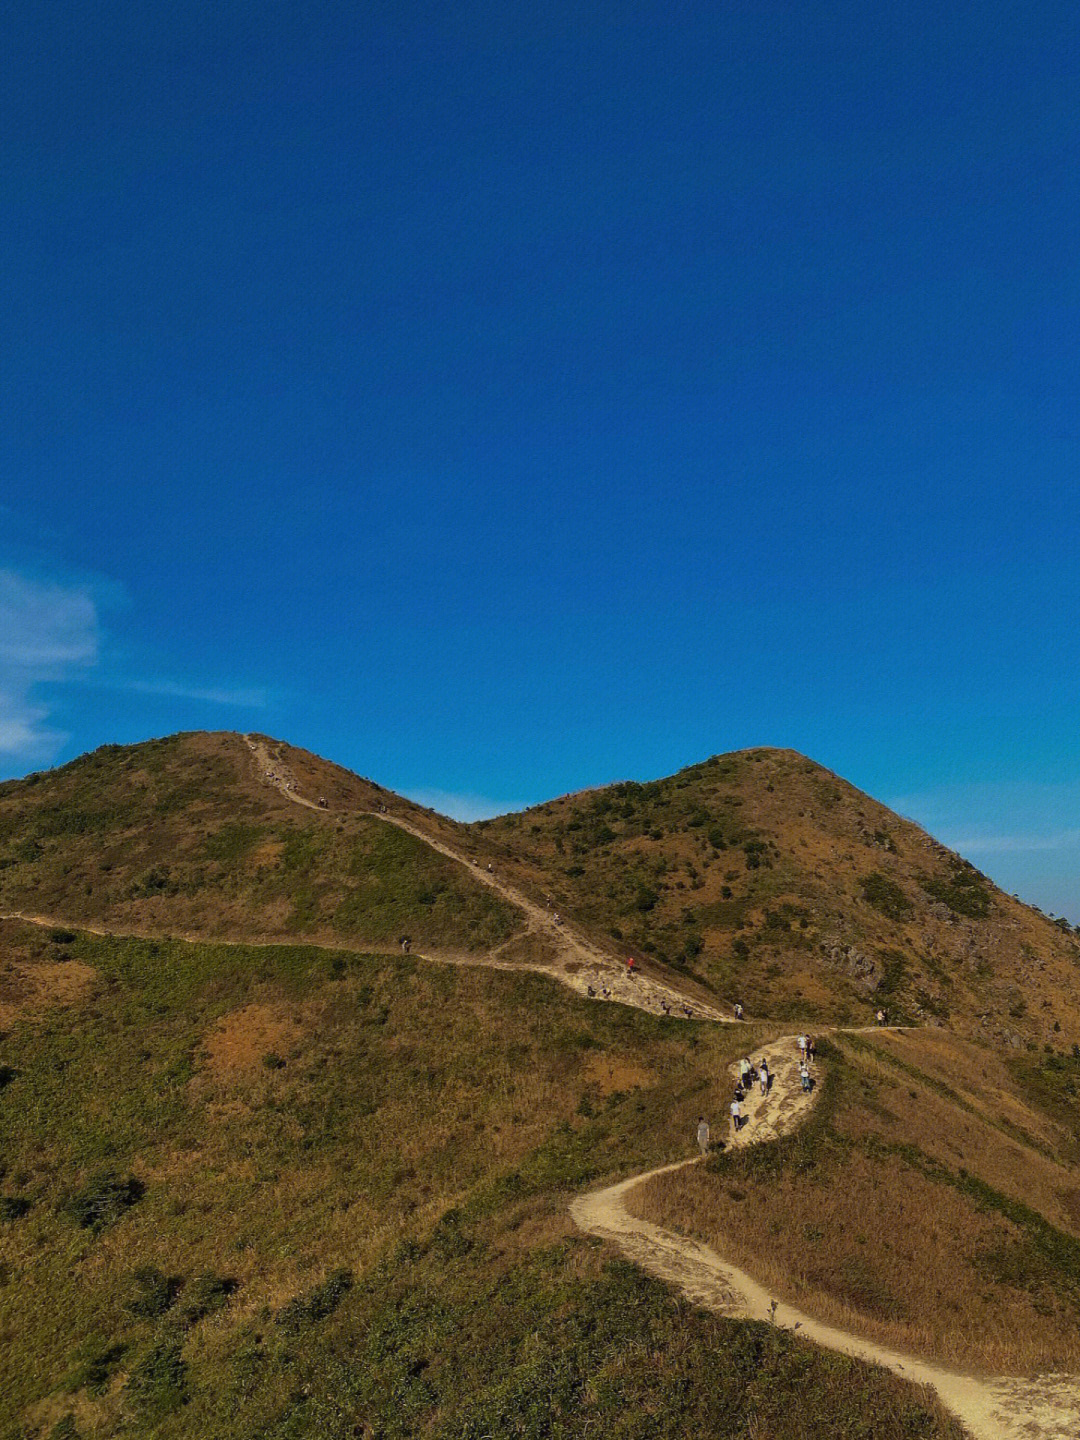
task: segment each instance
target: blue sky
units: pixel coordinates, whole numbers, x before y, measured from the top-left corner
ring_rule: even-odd
[[[934,829],[1009,889],[1080,922],[1078,387],[1080,14],[1069,4],[640,3],[286,4],[61,4],[17,4],[1,58],[0,774],[17,774],[97,745],[186,728],[257,728],[300,743],[458,814],[486,813],[610,779],[661,775],[714,752],[760,744],[793,745]]]

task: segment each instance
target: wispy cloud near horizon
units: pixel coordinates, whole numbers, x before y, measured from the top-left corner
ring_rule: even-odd
[[[1080,829],[1071,829],[1048,834],[1006,834],[952,837],[948,835],[942,836],[942,843],[963,854],[1015,854],[1061,850],[1080,844]]]
[[[269,692],[263,687],[236,687],[206,686],[168,679],[135,679],[105,680],[98,682],[102,688],[149,696],[181,699],[221,706],[264,710],[269,704]]]
[[[1080,924],[1080,781],[1068,776],[1052,783],[1012,781],[951,785],[889,799],[890,807],[914,820],[950,848],[981,865],[1002,888],[1053,913],[1063,913]]]
[[[55,686],[74,687],[225,708],[263,711],[271,704],[271,693],[264,687],[184,680],[158,675],[150,677],[118,673],[117,655],[110,653],[101,613],[124,592],[104,578],[57,579],[40,577],[11,568],[0,568],[0,756],[32,764],[52,762],[71,736],[50,719],[62,707]]]
[[[8,570],[0,570],[0,754],[14,755],[32,761],[51,758],[68,737],[47,723],[51,708],[35,693],[43,683],[69,680],[82,671],[97,664],[100,655],[101,631],[97,599],[90,584],[43,581]]]
[[[417,804],[437,811],[442,814],[465,823],[491,818],[525,809],[527,802],[513,801],[500,801],[474,794],[461,794],[434,789],[423,789],[404,792],[405,797]]]

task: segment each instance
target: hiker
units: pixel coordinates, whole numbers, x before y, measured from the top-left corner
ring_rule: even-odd
[[[706,1155],[708,1151],[710,1135],[710,1127],[705,1117],[699,1115],[699,1119],[696,1132],[697,1143],[702,1156]]]
[[[733,1132],[737,1135],[741,1127],[742,1116],[740,1100],[736,1098],[731,1103],[729,1107],[733,1128]]]
[[[662,1011],[665,1016],[670,1016],[670,1004],[662,998],[659,1003]]]
[[[633,979],[635,975],[636,971],[635,967],[636,963],[633,956],[629,956],[626,961],[626,969],[628,978]]]
[[[747,1056],[739,1060],[739,1067],[740,1083],[744,1089],[749,1089],[751,1082],[751,1072],[752,1068]]]
[[[587,995],[591,998],[595,998],[596,992],[593,986],[590,983],[587,987]]]
[[[487,865],[487,873],[492,874],[494,873],[492,864],[489,862]]]
[[[734,1006],[734,1014],[737,1021],[741,1021],[743,1018],[744,1012],[742,1004],[737,1001]]]
[[[407,954],[410,952],[411,942],[410,938],[406,936],[403,936],[400,941],[401,948],[403,953]]]
[[[685,1004],[681,1007],[686,1018],[692,1018],[693,1013],[691,1007]]]
[[[766,1096],[770,1085],[771,1079],[767,1064],[767,1060],[764,1056],[759,1063],[758,1071],[760,1082],[760,1087],[762,1096]]]
[[[808,1063],[813,1063],[816,1058],[816,1048],[815,1041],[813,1036],[807,1035],[807,1049],[806,1056]]]
[[[884,1009],[878,1008],[875,1018],[877,1025],[881,1026],[885,1024],[886,1016]]]
[[[805,1060],[803,1060],[800,1065],[799,1070],[803,1092],[808,1093],[811,1091],[812,1087],[810,1072]]]
[[[801,1060],[805,1061],[807,1049],[807,1036],[801,1033],[797,1038],[797,1045]]]

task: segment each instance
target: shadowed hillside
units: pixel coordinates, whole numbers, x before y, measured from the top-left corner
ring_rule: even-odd
[[[622,947],[697,977],[730,1002],[740,1000],[752,1016],[816,1018],[841,1024],[868,1019],[879,1005],[895,1019],[942,1025],[1022,1046],[1080,1040],[1080,942],[1075,934],[1001,892],[983,875],[921,830],[821,767],[793,752],[761,749],[720,756],[650,784],[627,782],[566,797],[472,827],[519,881],[549,895],[554,906]]]

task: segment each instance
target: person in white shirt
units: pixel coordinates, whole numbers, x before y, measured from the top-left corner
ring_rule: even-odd
[[[761,1092],[762,1096],[766,1096],[768,1092],[770,1077],[766,1058],[762,1057],[758,1067]]]
[[[732,1121],[733,1131],[736,1135],[741,1127],[742,1114],[740,1101],[734,1099],[729,1106]]]

